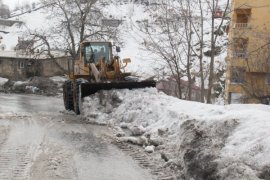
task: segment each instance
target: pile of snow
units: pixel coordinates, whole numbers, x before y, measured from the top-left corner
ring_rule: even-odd
[[[0,77],[0,91],[3,91],[4,90],[4,86],[8,81],[8,79]]]
[[[37,93],[40,89],[34,86],[26,86],[25,89],[33,93]]]
[[[8,79],[0,77],[0,87],[1,87],[6,83],[8,82]]]
[[[68,80],[68,78],[64,76],[56,76],[48,78],[53,81],[55,83],[56,83],[58,88],[60,89],[61,88],[62,90],[62,87],[64,83],[64,82]]]
[[[156,89],[142,89],[138,90],[120,90],[104,91],[93,95],[84,99],[83,110],[82,112],[84,119],[90,122],[100,124],[107,124],[132,130],[133,127],[142,127],[143,132],[143,136],[119,137],[124,141],[147,146],[145,150],[151,152],[160,149],[161,154],[166,155],[167,163],[174,162],[181,171],[181,176],[187,179],[249,179],[270,178],[270,156],[270,107],[263,105],[234,105],[224,106],[210,105],[194,102],[183,101],[176,98],[170,97],[156,91]],[[158,148],[153,148],[153,144],[148,141],[155,141]]]
[[[59,82],[63,83],[68,79],[66,77],[60,76],[53,76],[55,77],[50,77],[51,80],[55,82]]]
[[[15,88],[19,86],[25,85],[29,82],[27,81],[18,81],[14,82],[13,88],[14,87]]]
[[[45,77],[32,77],[28,79],[25,81],[14,81],[2,78],[0,80],[0,90],[3,91],[11,93],[17,93],[36,94],[52,96],[62,94],[62,86],[66,78],[64,77],[56,76],[58,77],[53,77],[49,78]]]

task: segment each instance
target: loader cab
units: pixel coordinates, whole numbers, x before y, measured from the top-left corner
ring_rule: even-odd
[[[95,63],[95,64],[99,63],[100,60],[104,60],[107,63],[109,63],[112,58],[112,46],[110,42],[85,42],[81,44],[81,48],[82,52],[81,51],[81,56],[84,61],[85,66],[86,65],[91,63]]]

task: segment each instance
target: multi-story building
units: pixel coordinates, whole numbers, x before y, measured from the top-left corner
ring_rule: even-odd
[[[265,103],[269,104],[270,92],[270,17],[270,0],[232,0],[232,17],[229,34],[229,42],[228,55],[226,59],[227,63],[226,95],[226,99],[227,103]]]

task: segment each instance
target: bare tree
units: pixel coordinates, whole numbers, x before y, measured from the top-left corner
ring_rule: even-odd
[[[216,44],[217,40],[219,35],[214,33],[221,30],[222,26],[227,15],[226,13],[227,13],[230,6],[230,0],[226,0],[225,8],[224,11],[223,16],[221,19],[220,23],[216,26],[215,21],[215,13],[218,8],[218,1],[214,0],[210,0],[212,1],[207,1],[211,14],[211,54],[210,59],[211,57],[210,64],[210,69],[208,81],[209,81],[208,86],[207,99],[207,103],[211,103],[212,91],[213,86],[214,82],[215,62],[215,58],[218,46],[217,48]]]
[[[160,61],[164,61],[167,65],[173,77],[175,77],[179,91],[178,94],[182,94],[185,92],[182,92],[181,78],[187,77],[188,83],[187,91],[185,95],[186,99],[190,100],[192,95],[192,86],[194,83],[195,77],[198,73],[201,80],[201,102],[204,102],[204,83],[207,72],[203,64],[203,50],[205,45],[204,38],[205,34],[204,25],[206,19],[203,15],[205,10],[203,7],[203,2],[200,0],[184,0],[179,2],[163,1],[162,5],[159,5],[155,11],[150,11],[153,17],[157,17],[152,24],[147,23],[145,32],[147,36],[145,41],[146,49],[160,56]],[[197,50],[199,44],[199,53]],[[178,96],[182,99],[182,95]],[[199,60],[199,63],[196,61]]]
[[[55,58],[51,50],[56,49],[66,52],[71,56],[72,60],[72,67],[74,67],[74,62],[79,54],[80,47],[80,43],[87,40],[108,40],[117,38],[117,28],[113,27],[104,26],[102,23],[102,18],[104,18],[102,11],[100,9],[100,4],[98,0],[42,0],[43,5],[50,14],[48,17],[54,23],[49,30],[29,30],[29,34],[36,40],[36,47],[43,47],[42,52],[46,52],[50,58]],[[75,69],[71,69],[72,71]]]
[[[181,79],[184,75],[185,72],[184,69],[183,57],[180,55],[186,52],[179,46],[183,46],[184,40],[185,32],[180,29],[184,23],[179,24],[177,20],[181,19],[176,12],[175,8],[168,3],[160,5],[158,10],[154,11],[151,9],[148,11],[153,14],[156,18],[153,23],[147,23],[142,30],[146,35],[144,42],[144,44],[147,50],[153,52],[157,57],[158,61],[163,61],[168,68],[172,76],[175,80],[177,84],[177,91],[176,93],[181,100],[182,98],[182,92]]]

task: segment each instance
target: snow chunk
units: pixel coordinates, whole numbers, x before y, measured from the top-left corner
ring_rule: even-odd
[[[155,146],[151,145],[153,146],[147,146],[145,147],[145,151],[149,153],[153,153],[155,148]]]
[[[26,86],[26,88],[25,86],[26,90],[28,90],[32,92],[33,93],[37,93],[35,92],[39,91],[39,88],[32,86]]]
[[[130,129],[133,136],[139,136],[143,135],[146,131],[145,128],[144,128],[141,126],[137,127],[139,126],[133,126],[135,127],[131,127]]]
[[[13,85],[13,87],[16,87],[24,85],[28,83],[27,81],[16,81]]]
[[[122,142],[125,142],[133,144],[142,146],[148,144],[148,142],[147,138],[143,137],[121,137],[118,139]]]
[[[62,83],[66,81],[68,79],[66,77],[58,76],[53,76],[55,77],[50,77],[51,80],[55,82],[62,82]]]

